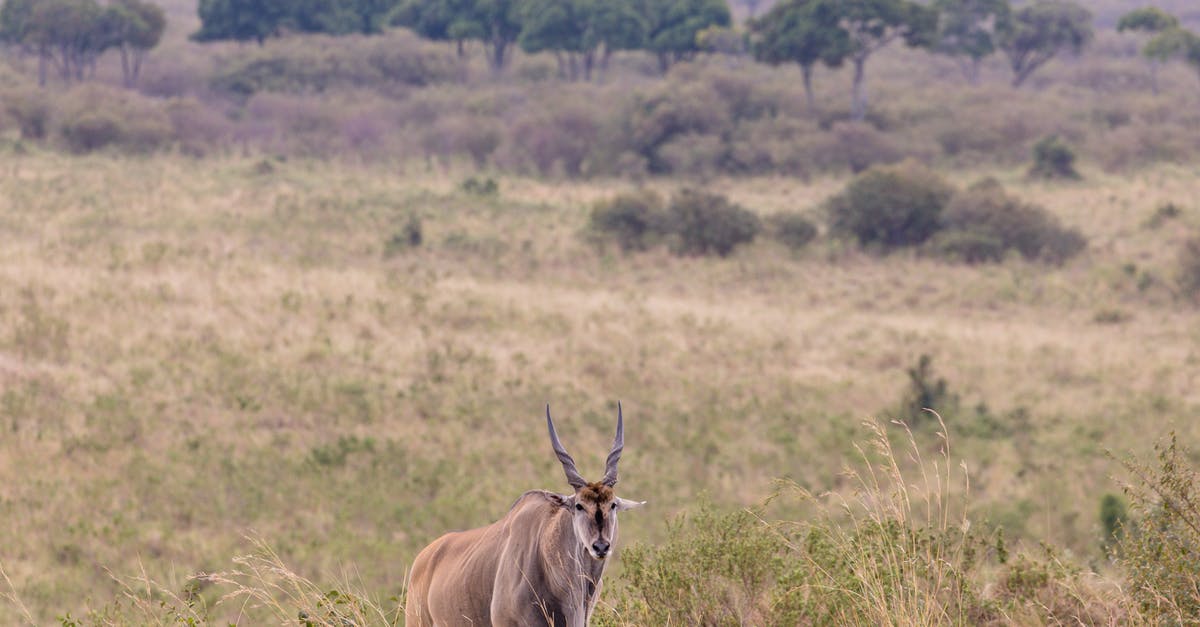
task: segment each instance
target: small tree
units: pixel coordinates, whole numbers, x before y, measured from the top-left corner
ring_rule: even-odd
[[[697,37],[700,32],[712,26],[727,27],[732,23],[731,13],[725,0],[643,0],[644,13],[647,17],[646,49],[657,57],[661,72],[666,73],[672,64],[692,58],[701,50]]]
[[[831,3],[818,0],[784,0],[773,7],[759,19],[750,21],[748,25],[752,36],[752,49],[757,60],[774,65],[793,62],[801,67],[807,105],[810,110],[815,108],[815,99],[812,84],[813,70],[819,61],[831,67],[839,66],[850,50],[848,33],[839,27],[840,16]]]
[[[1033,4],[1021,8],[1014,13],[1012,19],[1004,21],[998,35],[1000,46],[1008,58],[1013,75],[1012,85],[1019,88],[1035,71],[1066,50],[1077,54],[1093,39],[1092,14],[1083,7],[1067,0],[1039,0]]]
[[[981,62],[997,50],[997,30],[1012,16],[1008,0],[935,0],[932,5],[938,13],[938,29],[934,51],[955,59],[968,82],[972,84],[978,83]]]
[[[907,45],[914,47],[929,47],[933,42],[937,25],[937,14],[933,9],[909,0],[824,0],[835,3],[841,27],[845,32],[849,43],[848,55],[854,66],[851,114],[852,120],[861,121],[866,117],[867,97],[865,91],[865,64],[872,55],[898,38],[902,38]]]
[[[202,42],[226,40],[245,41],[255,41],[261,46],[268,37],[277,36],[288,15],[290,6],[287,0],[199,0],[197,11],[201,21],[201,29],[190,36],[192,40]]]
[[[148,52],[159,44],[166,26],[166,18],[163,9],[156,4],[145,0],[119,0],[108,9],[114,16],[114,24],[117,30],[116,35],[117,46],[121,57],[124,82],[126,86],[133,86],[137,82],[145,56]]]
[[[1159,92],[1158,71],[1161,65],[1184,52],[1186,47],[1180,37],[1169,37],[1163,38],[1156,36],[1162,33],[1179,29],[1179,19],[1155,7],[1146,7],[1129,12],[1121,17],[1117,27],[1118,32],[1137,32],[1153,36],[1142,49],[1142,53],[1149,61],[1152,91],[1156,96]]]
[[[484,43],[486,59],[494,72],[500,72],[507,64],[510,50],[521,34],[520,2],[516,0],[403,0],[393,15],[392,24],[410,28],[427,39],[454,41],[461,57],[464,53],[464,43],[473,39]]]
[[[642,44],[645,28],[630,0],[525,0],[521,9],[522,30],[518,40],[523,50],[533,53],[550,50],[556,57],[560,76],[565,78],[590,80],[598,63],[606,67],[608,59],[615,50],[633,48]]]

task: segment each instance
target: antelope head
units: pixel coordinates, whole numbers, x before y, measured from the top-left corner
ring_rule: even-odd
[[[623,499],[616,496],[613,489],[617,482],[618,464],[623,448],[623,418],[620,406],[618,402],[618,417],[615,437],[612,448],[608,455],[604,477],[599,482],[587,482],[577,470],[575,462],[560,442],[547,406],[547,424],[553,449],[564,470],[568,483],[574,490],[574,494],[561,497],[561,505],[570,511],[575,537],[590,557],[596,560],[604,560],[611,552],[616,542],[618,529],[617,516],[619,512],[643,506],[646,502]]]

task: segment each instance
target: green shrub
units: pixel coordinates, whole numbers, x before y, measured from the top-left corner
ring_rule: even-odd
[[[1172,220],[1179,218],[1183,213],[1182,206],[1174,202],[1169,201],[1158,206],[1150,217],[1146,222],[1146,226],[1150,228],[1157,228],[1166,222]]]
[[[829,200],[828,205],[831,232],[850,237],[867,246],[877,246],[886,251],[901,247],[918,245],[924,242],[939,229],[942,210],[953,194],[953,189],[942,179],[924,167],[910,160],[896,165],[872,167],[852,180],[843,191]]]
[[[494,196],[498,194],[499,190],[499,185],[496,180],[490,177],[480,178],[472,176],[461,182],[459,186],[460,190],[468,194],[478,196]]]
[[[675,239],[673,251],[681,255],[704,255],[714,253],[723,257],[729,255],[737,246],[752,241],[761,230],[761,221],[755,214],[731,202],[723,195],[684,189],[672,197],[666,213],[666,227]]]
[[[1077,230],[1063,227],[1056,217],[1040,206],[1024,202],[1006,193],[1000,184],[992,179],[988,179],[954,195],[942,215],[942,230],[931,242],[934,253],[972,263],[999,261],[1010,250],[1015,250],[1027,259],[1059,264],[1086,248],[1086,240]]]
[[[1081,178],[1074,166],[1076,157],[1075,152],[1056,135],[1050,135],[1037,142],[1034,146],[1033,151],[1034,162],[1029,174],[1034,177],[1049,179],[1077,179]]]
[[[1185,297],[1200,303],[1200,234],[1190,238],[1184,242],[1178,256],[1179,276],[1178,280],[1180,291]]]
[[[1124,534],[1124,529],[1128,522],[1128,515],[1127,506],[1120,496],[1110,493],[1103,496],[1100,505],[1099,516],[1103,533],[1102,540],[1103,548],[1108,552],[1116,547]]]
[[[1123,463],[1135,480],[1124,486],[1134,515],[1132,524],[1119,543],[1120,564],[1125,568],[1130,594],[1139,602],[1144,616],[1152,624],[1195,624],[1200,621],[1200,475],[1190,461],[1196,458],[1187,450],[1180,447],[1173,432],[1167,442],[1156,445],[1157,465],[1132,460]]]
[[[392,235],[384,245],[384,257],[391,257],[406,250],[418,248],[422,245],[424,238],[423,225],[418,215],[411,214],[401,229]]]
[[[958,397],[949,391],[946,379],[934,374],[931,356],[922,353],[915,365],[907,370],[909,385],[896,412],[896,418],[903,421],[907,424],[913,426],[929,421],[934,418],[927,410],[932,410],[946,417],[958,409]]]
[[[715,512],[706,503],[691,517],[677,519],[668,529],[668,540],[655,546],[635,545],[622,553],[623,582],[608,594],[614,605],[597,610],[597,625],[854,625],[1111,624],[1114,617],[1080,585],[1079,573],[1047,550],[1043,555],[1016,554],[1011,560],[1002,529],[992,532],[966,518],[966,494],[953,490],[951,478],[938,472],[906,478],[890,435],[878,424],[870,424],[875,435],[869,449],[878,461],[846,472],[855,496],[844,494],[815,497],[793,484],[773,501],[777,504],[797,495],[809,514],[799,521],[767,521],[756,511]],[[924,469],[921,448],[910,434],[903,458]],[[948,437],[943,437],[937,467],[951,469]]]
[[[805,247],[817,236],[818,232],[816,225],[803,214],[798,212],[784,212],[772,216],[769,222],[772,234],[775,239],[790,249],[796,251]]]
[[[589,229],[597,235],[614,238],[623,251],[632,251],[645,250],[660,236],[665,225],[665,218],[662,198],[652,191],[643,190],[620,194],[610,199],[596,203],[593,207],[590,216]]]
[[[708,504],[704,504],[690,517],[680,517],[669,525],[667,542],[656,545],[635,544],[622,552],[623,577],[628,583],[626,594],[619,598],[617,605],[620,616],[628,623],[651,625],[731,625],[764,624],[770,617],[766,611],[772,587],[782,569],[783,539],[748,510],[718,513]]]

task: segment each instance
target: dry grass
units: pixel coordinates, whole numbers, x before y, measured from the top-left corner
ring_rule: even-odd
[[[836,473],[852,450],[859,418],[892,407],[902,392],[905,368],[926,352],[965,403],[986,402],[999,416],[1023,407],[1028,418],[1010,437],[960,437],[959,454],[973,463],[974,514],[1008,525],[1015,536],[1063,545],[1082,560],[1096,554],[1096,509],[1112,464],[1097,453],[1105,447],[1142,452],[1173,422],[1182,441],[1198,441],[1195,309],[1173,297],[1167,283],[1183,225],[1198,226],[1192,213],[1159,230],[1144,223],[1161,201],[1188,198],[1198,177],[1193,168],[1165,167],[1126,179],[1085,171],[1086,183],[1061,186],[1025,182],[1017,170],[995,172],[1015,194],[1041,203],[1092,238],[1089,253],[1060,269],[1014,262],[980,269],[901,255],[879,259],[821,241],[797,258],[770,242],[757,243],[727,260],[673,257],[661,250],[630,256],[595,248],[580,237],[591,202],[627,185],[613,182],[563,183],[504,177],[497,199],[456,192],[461,175],[396,165],[363,166],[296,161],[261,167],[256,159],[67,157],[38,153],[0,156],[0,455],[0,559],[23,606],[0,606],[0,622],[21,621],[26,611],[39,623],[102,604],[122,590],[104,570],[165,581],[173,573],[220,572],[248,548],[243,535],[254,528],[295,572],[318,582],[354,563],[368,598],[396,596],[414,552],[444,530],[490,522],[527,488],[560,486],[535,411],[546,401],[563,408],[565,437],[585,470],[598,470],[618,398],[626,403],[631,439],[621,488],[655,506],[623,522],[625,538],[661,539],[666,516],[689,506],[703,490],[720,506],[756,503],[783,476],[816,493],[850,488]],[[841,181],[719,180],[712,186],[757,212],[812,208]],[[385,257],[384,244],[415,212],[424,224],[424,246]],[[1092,322],[1105,307],[1129,314],[1115,325]],[[986,172],[954,173],[961,185]]]

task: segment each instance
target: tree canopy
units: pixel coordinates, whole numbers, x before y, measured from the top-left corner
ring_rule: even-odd
[[[864,85],[866,61],[876,52],[901,37],[907,45],[913,47],[930,47],[934,41],[937,24],[937,12],[933,9],[909,0],[837,0],[839,22],[849,41],[848,57],[854,65],[854,71],[851,116],[853,120],[862,120],[865,116],[867,104]]]
[[[551,51],[559,62],[560,75],[573,79],[580,78],[589,79],[598,60],[604,62],[615,50],[637,48],[644,42],[645,24],[632,0],[525,0],[521,6],[522,27],[519,42],[522,48],[528,52]]]
[[[1117,28],[1118,32],[1124,32],[1128,30],[1155,33],[1180,26],[1178,18],[1156,7],[1145,7],[1128,12],[1119,20]]]
[[[340,35],[353,33],[372,34],[381,32],[401,0],[200,0],[197,11],[201,20],[201,29],[192,35],[192,40],[201,41],[234,40],[263,42],[267,38],[279,35],[284,30]]]
[[[1011,17],[1011,10],[1007,0],[934,0],[932,6],[938,13],[938,24],[934,51],[956,59],[968,81],[975,84],[978,80],[980,62],[997,50],[997,32]]]
[[[751,20],[748,24],[752,37],[752,50],[756,59],[774,65],[796,62],[802,69],[807,102],[811,109],[815,104],[811,81],[814,66],[820,61],[832,67],[839,66],[850,51],[849,34],[839,26],[840,16],[835,3],[819,0],[785,0],[775,5],[759,19]]]
[[[458,43],[460,54],[464,42],[474,40],[484,44],[490,66],[495,70],[502,69],[506,64],[510,47],[517,42],[522,32],[520,0],[403,0],[393,15],[392,24],[409,28],[428,39],[451,41]]]
[[[640,0],[641,11],[647,20],[645,48],[657,56],[661,70],[665,72],[674,63],[689,59],[702,50],[697,37],[700,32],[712,26],[726,27],[731,25],[732,19],[728,4],[723,0]]]
[[[999,33],[1000,46],[1007,56],[1013,73],[1012,86],[1020,86],[1037,70],[1064,51],[1078,53],[1093,39],[1092,14],[1083,7],[1067,0],[1039,0],[1015,11],[1012,18],[1003,23]]]
[[[0,8],[0,40],[39,57],[39,82],[45,84],[49,67],[53,66],[64,80],[81,80],[91,71],[100,55],[112,48],[120,48],[126,60],[137,54],[137,68],[144,53],[157,45],[165,28],[166,20],[161,8],[142,0],[118,0],[104,6],[93,0],[6,0]],[[136,79],[133,61],[123,66],[126,70],[126,83]]]
[[[199,0],[198,11],[202,28],[191,36],[193,40],[201,42],[224,40],[247,41],[256,41],[261,45],[266,38],[278,35],[289,14],[290,4],[287,0]]]

